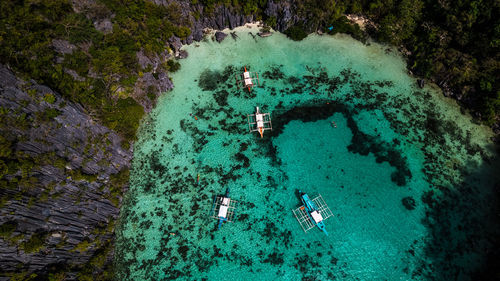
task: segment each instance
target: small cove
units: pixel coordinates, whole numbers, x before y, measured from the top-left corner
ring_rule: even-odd
[[[493,173],[497,159],[489,140],[491,133],[487,128],[474,124],[469,116],[462,114],[455,103],[442,97],[438,90],[427,87],[419,90],[414,79],[406,74],[405,63],[395,50],[373,43],[367,46],[345,35],[329,36],[311,35],[302,42],[294,42],[277,33],[267,38],[252,37],[247,33],[257,30],[241,27],[236,30],[239,40],[227,38],[220,44],[209,40],[184,47],[190,56],[181,62],[181,70],[172,77],[176,89],[161,96],[156,108],[143,122],[135,148],[130,188],[123,206],[116,248],[117,275],[123,280],[250,280],[426,280],[432,276],[439,280],[466,279],[483,261],[489,245],[488,238],[498,234],[498,229],[490,225],[493,202],[487,201],[499,176]],[[325,222],[330,235],[326,236],[316,229],[304,233],[290,211],[299,205],[297,189],[323,196],[335,215]],[[216,231],[216,221],[208,217],[213,196],[223,192],[230,187],[233,198],[240,201],[236,221]],[[253,113],[255,105],[272,114],[274,130],[262,139],[248,132],[245,115]],[[259,73],[261,86],[248,93],[235,87],[235,76],[245,65]]]

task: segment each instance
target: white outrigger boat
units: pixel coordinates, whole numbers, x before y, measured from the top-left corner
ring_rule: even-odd
[[[210,217],[214,218],[218,220],[218,228],[219,230],[224,222],[232,222],[234,218],[236,205],[238,201],[231,199],[229,195],[229,188],[227,188],[225,196],[214,196],[214,200],[210,214]]]
[[[251,72],[247,71],[246,66],[244,68],[244,72],[241,74],[236,76],[236,80],[238,87],[243,88],[241,87],[246,87],[250,93],[251,89],[255,86],[255,84],[259,85],[259,77],[257,73],[255,72]]]
[[[263,134],[265,130],[272,130],[272,126],[270,114],[268,113],[262,113],[259,111],[259,107],[256,107],[256,113],[254,114],[250,114],[247,116],[248,118],[249,129],[251,133],[252,132],[256,131],[260,133],[261,138],[263,138]]]
[[[325,227],[324,220],[334,215],[324,200],[321,195],[319,195],[313,199],[310,199],[308,195],[304,192],[299,191],[300,198],[303,205],[293,210],[294,215],[304,231],[306,232],[316,226],[327,235],[329,235]]]

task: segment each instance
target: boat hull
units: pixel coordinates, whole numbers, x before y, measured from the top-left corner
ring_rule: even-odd
[[[303,204],[307,211],[307,213],[311,221],[322,231],[327,235],[328,235],[325,225],[322,219],[322,217],[319,222],[314,217],[313,213],[317,212],[316,213],[316,217],[319,213],[318,209],[314,203],[309,197],[306,193],[299,191],[300,197]]]

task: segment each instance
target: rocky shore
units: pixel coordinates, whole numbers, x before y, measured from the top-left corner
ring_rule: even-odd
[[[96,274],[112,262],[113,228],[118,217],[121,197],[128,180],[128,167],[133,153],[121,146],[122,138],[107,128],[96,123],[80,105],[65,101],[58,93],[33,81],[28,82],[17,78],[10,70],[0,64],[0,108],[9,115],[2,117],[2,152],[5,157],[6,146],[30,167],[21,166],[20,171],[3,170],[1,180],[0,236],[0,281],[15,277],[23,279],[33,274],[42,276],[49,272],[66,271],[65,278],[74,279],[94,259]],[[28,182],[25,186],[21,181],[26,178]]]
[[[190,44],[194,42],[203,40],[206,29],[222,30],[226,28],[232,29],[258,20],[252,15],[242,15],[232,7],[227,7],[223,5],[216,6],[213,11],[206,12],[202,4],[193,4],[188,0],[178,0],[172,1],[156,0],[155,3],[159,5],[166,5],[175,2],[182,8],[182,16],[186,18],[192,23],[191,30],[191,34],[184,40],[175,37],[170,40],[170,47],[177,53],[182,45],[177,43]],[[293,4],[289,2],[279,2],[269,1],[264,12],[267,16],[277,18],[276,30],[282,32],[297,22],[306,20],[305,18],[301,18],[293,13]],[[193,15],[200,15],[198,18]]]

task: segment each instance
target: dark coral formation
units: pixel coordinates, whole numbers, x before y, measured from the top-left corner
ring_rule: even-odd
[[[396,172],[391,175],[391,180],[400,186],[404,186],[406,182],[412,175],[409,169],[406,158],[397,148],[395,143],[388,143],[383,141],[378,138],[362,132],[353,118],[354,111],[344,104],[337,102],[331,103],[325,100],[321,101],[316,101],[314,105],[297,107],[275,116],[275,128],[272,133],[274,137],[278,136],[282,131],[285,125],[289,122],[295,120],[300,120],[304,122],[311,122],[326,119],[337,112],[342,113],[347,120],[347,123],[353,134],[351,144],[347,147],[350,152],[362,155],[374,154],[378,163],[387,162],[392,166],[396,168]]]
[[[403,198],[402,201],[403,206],[408,210],[414,210],[416,206],[416,202],[414,198],[409,196]]]
[[[199,78],[198,83],[199,87],[205,91],[211,91],[216,89],[218,85],[222,80],[221,76],[219,72],[207,69],[203,71]]]

